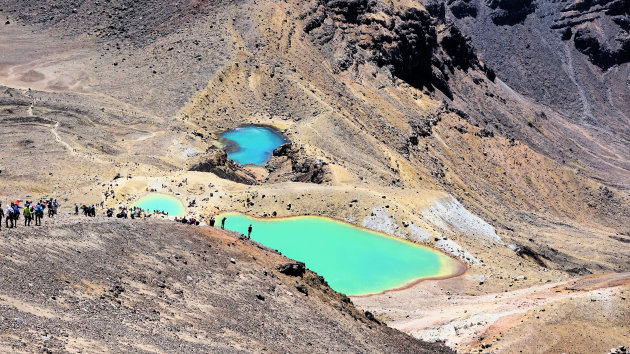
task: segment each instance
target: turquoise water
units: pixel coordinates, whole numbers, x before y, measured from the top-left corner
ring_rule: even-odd
[[[252,239],[280,252],[285,256],[305,263],[308,268],[323,276],[333,289],[347,295],[360,295],[371,294],[402,287],[422,278],[443,277],[459,274],[463,266],[458,262],[443,253],[433,249],[379,233],[356,227],[346,223],[322,217],[303,216],[290,218],[259,219],[236,213],[221,214],[217,219],[219,226],[222,217],[226,217],[226,228],[246,235],[248,226],[253,225]]]
[[[263,165],[270,159],[274,150],[282,145],[286,141],[283,137],[270,128],[253,126],[240,127],[221,134],[223,138],[233,141],[239,147],[234,151],[228,153],[228,158],[243,165],[251,164],[258,165]]]
[[[183,216],[185,213],[185,209],[182,203],[177,199],[169,195],[162,194],[156,193],[151,193],[144,196],[132,205],[138,207],[144,210],[152,213],[155,209],[163,212],[167,212],[169,216]]]

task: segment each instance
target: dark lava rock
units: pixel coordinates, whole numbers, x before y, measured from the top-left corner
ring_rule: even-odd
[[[303,276],[305,272],[305,264],[301,262],[298,262],[294,263],[290,263],[279,265],[277,268],[280,273],[290,276]]]
[[[452,13],[455,17],[459,19],[467,17],[471,17],[476,18],[478,10],[473,0],[449,0],[447,3]]]
[[[367,311],[365,311],[365,315],[367,319],[374,322],[379,323],[379,322],[371,312]]]
[[[292,148],[292,144],[290,143],[286,143],[277,148],[273,151],[273,156],[289,156],[291,152]]]
[[[599,38],[597,34],[588,27],[581,27],[575,32],[574,41],[575,47],[582,53],[588,56],[590,61],[594,64],[603,69],[607,69],[616,64],[620,64],[630,61],[630,35],[626,35],[625,38],[618,39],[618,45],[615,49],[611,44],[605,43],[603,38]]]
[[[304,285],[296,285],[296,289],[307,296],[308,296],[308,288]]]
[[[465,70],[478,64],[478,60],[474,51],[470,43],[470,39],[462,34],[459,29],[453,26],[448,26],[440,35],[440,43],[445,52],[448,54],[453,64],[460,69]]]
[[[486,0],[486,5],[492,9],[491,18],[494,24],[499,25],[514,25],[523,22],[528,15],[534,12],[536,8],[532,0]]]
[[[573,33],[571,29],[572,28],[566,28],[562,31],[561,38],[564,41],[568,40],[572,37]]]
[[[341,0],[329,1],[319,0],[313,2],[309,10],[302,16],[306,23],[304,30],[328,57],[333,57],[333,65],[337,71],[343,71],[368,60],[415,87],[432,90],[436,88],[448,96],[452,96],[448,83],[450,69],[452,73],[453,66],[464,67],[478,64],[478,60],[462,35],[445,24],[443,4],[435,1],[430,2],[426,10],[418,7],[393,6],[391,3],[362,0]],[[450,51],[443,50],[440,41],[446,39]],[[446,25],[446,32],[438,38],[438,28]]]

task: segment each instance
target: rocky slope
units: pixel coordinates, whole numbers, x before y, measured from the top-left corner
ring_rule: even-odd
[[[629,271],[630,253],[624,247],[630,221],[628,118],[628,63],[624,62],[624,2],[512,1],[380,1],[346,0],[211,2],[213,1],[147,1],[71,2],[4,1],[1,7],[8,24],[0,25],[0,139],[8,144],[0,152],[0,194],[12,199],[51,194],[68,204],[104,200],[110,206],[127,205],[149,190],[177,195],[196,216],[232,209],[259,215],[325,214],[439,248],[469,263],[469,270],[449,293],[474,297],[537,286],[539,282],[564,282],[584,274]],[[247,123],[269,124],[281,130],[292,142],[278,151],[265,168],[235,165],[225,159],[220,132]],[[399,302],[385,297],[378,310],[385,313]],[[464,347],[482,346],[484,333],[477,333]],[[421,320],[419,311],[408,310],[411,321]],[[438,331],[444,340],[457,336],[450,331]],[[454,306],[447,295],[439,300],[442,306]]]
[[[452,351],[442,345],[422,342],[382,324],[371,315],[356,308],[348,298],[331,290],[320,277],[309,271],[303,274],[285,275],[276,268],[292,261],[274,252],[242,239],[237,235],[213,229],[188,226],[160,220],[109,220],[100,216],[94,219],[62,215],[53,220],[46,218],[44,227],[22,227],[12,230],[2,229],[0,264],[2,270],[0,294],[0,347],[4,351],[101,352],[108,351],[261,352],[288,352],[300,348],[313,352],[382,352],[447,353]]]
[[[599,170],[598,175],[608,183],[627,189],[628,184],[627,161],[619,157],[628,155],[628,118],[630,91],[627,84],[630,67],[630,30],[628,26],[630,6],[626,0],[610,1],[498,1],[458,0],[454,1],[425,1],[432,4],[438,3],[445,8],[447,15],[465,34],[469,35],[480,56],[497,74],[499,78],[517,92],[555,110],[566,121],[558,126],[565,130],[575,123],[582,134],[572,134],[573,151],[580,150],[582,155],[580,164]],[[623,166],[623,171],[616,172],[610,165]],[[545,149],[541,144],[536,144],[538,149]]]

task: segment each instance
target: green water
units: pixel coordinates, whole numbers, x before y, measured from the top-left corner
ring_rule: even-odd
[[[281,146],[285,141],[284,137],[277,133],[272,129],[265,127],[252,125],[237,128],[226,132],[222,134],[223,138],[233,141],[238,147],[236,150],[228,152],[228,158],[243,165],[251,164],[258,165],[263,165],[272,157],[273,150]]]
[[[461,269],[460,263],[439,251],[386,235],[356,227],[352,225],[326,218],[307,216],[271,219],[258,219],[237,213],[221,214],[217,219],[219,227],[222,217],[227,217],[225,228],[247,235],[248,225],[253,225],[252,239],[270,248],[279,250],[285,256],[305,263],[308,268],[323,276],[334,290],[349,295],[360,295],[378,293],[403,286],[421,278],[442,277],[457,274]]]
[[[162,194],[156,193],[151,193],[144,196],[132,205],[135,207],[138,207],[144,210],[152,213],[155,209],[163,212],[167,212],[169,216],[183,216],[185,213],[185,209],[182,203],[177,199],[169,195]]]

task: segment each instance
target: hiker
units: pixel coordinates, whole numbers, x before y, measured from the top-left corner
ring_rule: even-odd
[[[79,209],[79,208],[78,204],[75,204],[75,215],[78,215]]]
[[[223,217],[221,221],[221,229],[224,229],[225,227],[226,217]]]
[[[248,239],[251,239],[252,227],[251,223],[248,228]]]
[[[214,216],[211,216],[210,219],[210,226],[213,227],[214,227],[215,223],[215,219]]]
[[[42,219],[44,214],[44,210],[41,203],[35,206],[35,212],[34,210],[35,220],[35,226],[41,226],[41,219]]]
[[[1,231],[2,220],[4,217],[4,210],[2,209],[2,205],[0,201],[0,229]]]
[[[107,211],[106,215],[108,216],[106,217],[112,217],[113,215],[113,209],[111,208],[110,207]]]
[[[52,203],[53,211],[53,216],[57,214],[58,210],[59,204],[56,200],[55,198]]]
[[[12,212],[13,226],[15,228],[17,228],[17,222],[19,218],[19,200],[13,203],[13,214]]]
[[[14,219],[13,212],[14,214],[13,203],[9,204],[11,205],[7,204],[5,212],[5,222],[6,228],[13,228],[14,226],[13,217]],[[10,227],[9,225],[9,221],[11,225]]]
[[[24,226],[30,226],[32,218],[32,214],[31,212],[30,205],[27,203],[26,203],[24,208],[23,213],[25,219],[24,222]]]

